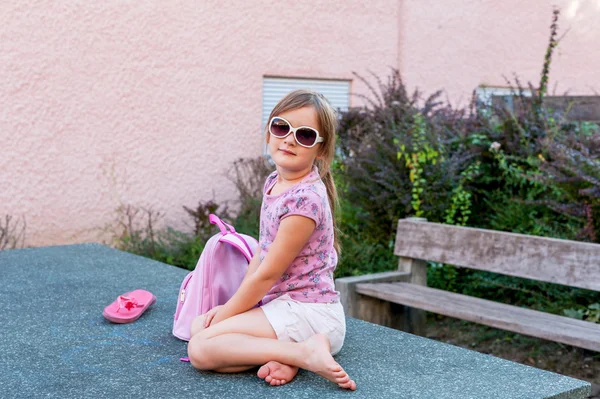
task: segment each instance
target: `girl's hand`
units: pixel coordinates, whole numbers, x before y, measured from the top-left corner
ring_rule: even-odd
[[[210,310],[206,313],[204,315],[204,328],[208,328],[211,324],[214,318],[219,311],[223,306],[224,305],[218,305]]]

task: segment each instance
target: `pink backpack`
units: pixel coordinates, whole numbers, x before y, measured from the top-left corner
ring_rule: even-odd
[[[184,278],[179,293],[173,327],[173,334],[180,339],[189,341],[191,324],[195,317],[205,313],[217,305],[225,304],[233,295],[239,287],[247,271],[248,265],[258,246],[257,240],[247,235],[236,233],[232,226],[223,222],[216,216],[212,214],[208,217],[211,224],[216,224],[221,231],[209,239],[194,270]]]

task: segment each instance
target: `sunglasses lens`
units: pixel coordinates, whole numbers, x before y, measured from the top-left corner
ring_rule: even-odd
[[[271,123],[270,127],[270,131],[273,135],[278,137],[282,137],[286,136],[289,132],[290,130],[290,126],[285,120],[277,118],[274,118]]]
[[[303,128],[296,130],[296,140],[297,138],[299,144],[306,146],[312,146],[315,142],[317,138],[317,132],[311,129]]]

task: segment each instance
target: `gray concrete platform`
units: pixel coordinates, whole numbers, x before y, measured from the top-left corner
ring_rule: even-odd
[[[187,398],[268,398],[333,398],[337,397],[430,399],[435,398],[520,398],[586,398],[590,391],[589,383],[349,318],[346,344],[336,358],[358,384],[358,391],[348,392],[309,372],[301,371],[293,382],[281,387],[270,387],[251,372],[229,375],[196,371],[187,363],[180,362],[179,358],[186,355],[186,343],[171,336],[172,321],[180,282],[186,274],[184,270],[96,244],[75,245],[0,251],[0,350],[0,397],[5,398]],[[112,324],[102,317],[102,309],[120,294],[138,288],[149,290],[156,295],[157,301],[137,322],[121,325]]]

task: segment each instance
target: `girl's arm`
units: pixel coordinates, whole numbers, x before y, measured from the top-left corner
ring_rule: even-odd
[[[248,266],[247,272],[244,277],[242,282],[246,280],[250,275],[254,274],[254,273],[260,264],[260,257],[261,251],[260,244],[257,249]]]
[[[268,253],[261,263],[257,262],[256,271],[251,273],[250,268],[255,260],[256,255],[252,260],[247,273],[239,288],[233,296],[218,312],[214,317],[211,324],[221,321],[250,309],[264,297],[268,291],[272,288],[306,244],[316,227],[315,221],[307,217],[296,215],[292,215],[281,220],[278,231]]]

